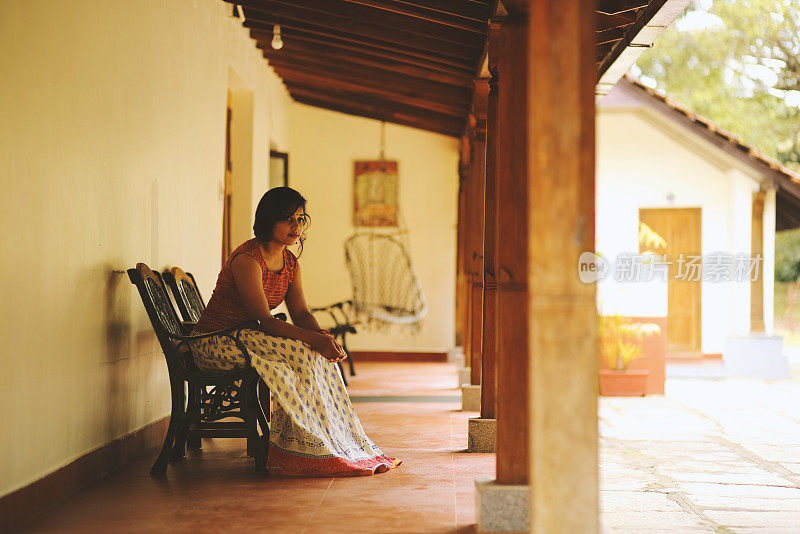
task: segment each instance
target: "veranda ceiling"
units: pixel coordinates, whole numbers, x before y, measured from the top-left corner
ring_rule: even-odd
[[[283,80],[294,101],[332,110],[415,127],[457,137],[464,132],[471,105],[472,83],[484,64],[489,21],[498,11],[498,0],[225,0],[243,7],[244,22],[265,57]],[[598,94],[606,93],[642,52],[685,6],[688,0],[597,0],[597,40]],[[284,48],[275,51],[270,45],[275,24],[280,25]]]

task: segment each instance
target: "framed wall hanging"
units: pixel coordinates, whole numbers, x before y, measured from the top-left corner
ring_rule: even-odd
[[[376,161],[356,161],[354,171],[354,215],[353,224],[357,227],[398,227],[398,161],[378,160]]]

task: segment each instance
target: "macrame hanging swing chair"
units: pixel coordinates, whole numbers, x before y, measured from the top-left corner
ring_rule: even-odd
[[[418,329],[427,311],[427,303],[421,286],[414,272],[407,249],[398,235],[373,232],[354,233],[345,243],[345,255],[353,287],[353,305],[358,316],[365,318],[367,324],[375,326],[403,325]]]
[[[412,333],[418,333],[427,310],[427,302],[422,288],[414,271],[409,251],[409,233],[398,210],[397,215],[397,226],[392,228],[369,227],[359,230],[345,241],[345,257],[353,288],[353,309],[366,326],[380,328],[398,325],[408,328]],[[381,146],[379,163],[385,162],[384,154],[385,124],[381,124]]]

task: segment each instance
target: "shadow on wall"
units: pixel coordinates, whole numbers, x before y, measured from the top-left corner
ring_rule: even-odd
[[[132,374],[135,368],[132,356],[139,353],[132,350],[131,303],[131,285],[125,270],[115,270],[111,265],[104,265],[106,285],[104,298],[105,346],[106,356],[103,363],[105,377],[106,391],[98,400],[106,405],[100,407],[104,417],[104,436],[118,436],[129,431],[132,420],[136,393],[134,389],[138,382]]]
[[[114,270],[105,265],[106,275],[105,302],[104,313],[105,322],[106,344],[109,359],[113,361],[125,357],[131,353],[131,329],[130,318],[131,296],[131,286],[127,274],[124,270]]]

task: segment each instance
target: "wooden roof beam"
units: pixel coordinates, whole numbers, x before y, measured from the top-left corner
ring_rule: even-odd
[[[482,43],[485,33],[485,23],[483,31],[473,31],[460,29],[434,22],[357,4],[343,0],[326,0],[322,2],[315,0],[293,0],[289,3],[272,0],[238,0],[246,8],[245,17],[250,10],[272,12],[292,18],[305,20],[326,21],[339,27],[343,20],[349,25],[341,29],[361,33],[365,25],[384,28],[393,32],[398,31],[461,44],[472,43],[476,46]]]
[[[497,0],[484,1],[474,0],[402,0],[402,3],[412,7],[422,8],[448,15],[452,15],[479,21],[487,21],[493,14]]]
[[[596,32],[596,43],[599,45],[607,42],[614,41],[624,38],[626,31],[626,27],[618,27]]]
[[[639,57],[672,22],[685,8],[690,0],[651,0],[647,6],[635,12],[628,12],[610,17],[621,17],[630,13],[636,13],[636,20],[627,30],[624,37],[616,43],[607,55],[599,61],[598,70],[598,82],[596,86],[596,93],[598,98],[606,93],[616,84]]]
[[[614,14],[607,14],[598,12],[596,16],[596,30],[601,31],[621,27],[629,26],[633,24],[637,21],[638,15],[638,11],[629,11],[624,13]],[[655,1],[664,1],[662,0],[652,0]]]
[[[422,94],[411,91],[406,87],[394,87],[388,88],[369,79],[357,80],[334,78],[298,69],[279,66],[274,67],[278,74],[287,84],[296,83],[318,87],[321,94],[328,90],[340,90],[352,92],[358,95],[377,96],[418,107],[426,108],[446,114],[466,116],[468,110],[469,102],[455,101],[447,95],[430,95]]]
[[[319,88],[290,82],[286,84],[292,96],[310,98],[342,105],[360,105],[392,113],[429,119],[452,124],[456,123],[463,124],[465,120],[464,114],[453,115],[433,111],[426,107],[412,106],[383,98],[360,95],[345,91],[330,90],[320,93]]]
[[[297,37],[304,38],[313,38],[320,42],[329,42],[339,45],[355,46],[357,50],[383,51],[391,53],[400,53],[408,57],[412,57],[425,62],[458,68],[469,68],[472,62],[464,58],[455,58],[413,48],[403,47],[391,42],[374,40],[351,34],[337,34],[332,31],[318,28],[305,24],[280,22],[283,41]],[[251,33],[251,37],[262,40],[266,43],[271,42],[274,24],[278,24],[277,19],[273,19],[273,22],[259,22],[247,19],[242,25],[255,31]]]
[[[396,73],[390,71],[373,69],[367,70],[358,66],[349,66],[311,59],[298,59],[274,54],[270,56],[265,55],[272,66],[279,70],[303,71],[324,76],[330,78],[351,80],[358,83],[364,82],[368,86],[373,86],[390,89],[397,89],[418,95],[425,95],[434,98],[440,98],[444,101],[453,101],[467,103],[469,98],[469,86],[448,85],[422,78],[418,78]]]
[[[333,103],[322,99],[297,96],[294,101],[304,104],[339,112],[403,125],[434,132],[457,138],[463,128],[463,124],[448,124],[417,117],[411,117],[400,114],[395,114],[354,103]]]
[[[299,32],[292,30],[289,40],[284,39],[284,47],[289,47],[292,43],[299,42],[309,46],[319,46],[331,50],[331,52],[338,51],[348,55],[362,54],[382,60],[396,61],[441,72],[472,77],[472,69],[464,65],[459,65],[421,58],[393,49],[376,48],[353,43],[337,41],[321,36]],[[271,47],[272,33],[257,29],[251,29],[251,37],[256,40],[259,48]]]
[[[273,50],[270,45],[257,42],[257,47],[263,51],[263,56],[269,60],[273,58],[286,58],[292,60],[305,60],[322,61],[329,65],[341,65],[347,68],[377,69],[456,86],[467,87],[472,83],[473,77],[465,72],[457,74],[408,63],[390,58],[357,51],[339,51],[333,47],[323,46],[316,46],[312,43],[305,42],[295,39],[284,42],[284,46],[280,51]]]
[[[298,10],[292,9],[288,6],[281,7],[279,3],[275,9],[265,9],[256,11],[252,9],[246,12],[244,27],[268,29],[270,32],[275,24],[281,24],[282,34],[287,27],[333,38],[360,42],[366,44],[372,43],[395,48],[399,46],[409,53],[414,53],[423,57],[433,58],[445,56],[461,62],[474,61],[474,57],[480,53],[480,46],[462,44],[439,40],[435,38],[417,34],[399,29],[381,27],[357,22],[346,18],[329,15],[316,18],[305,16]]]
[[[649,0],[598,0],[596,11],[603,14],[611,15],[620,13],[645,7],[649,2]]]
[[[459,15],[447,13],[431,9],[426,6],[417,6],[404,1],[392,0],[343,0],[350,3],[366,6],[373,8],[417,18],[461,29],[482,33],[486,31],[486,20],[470,18]]]

